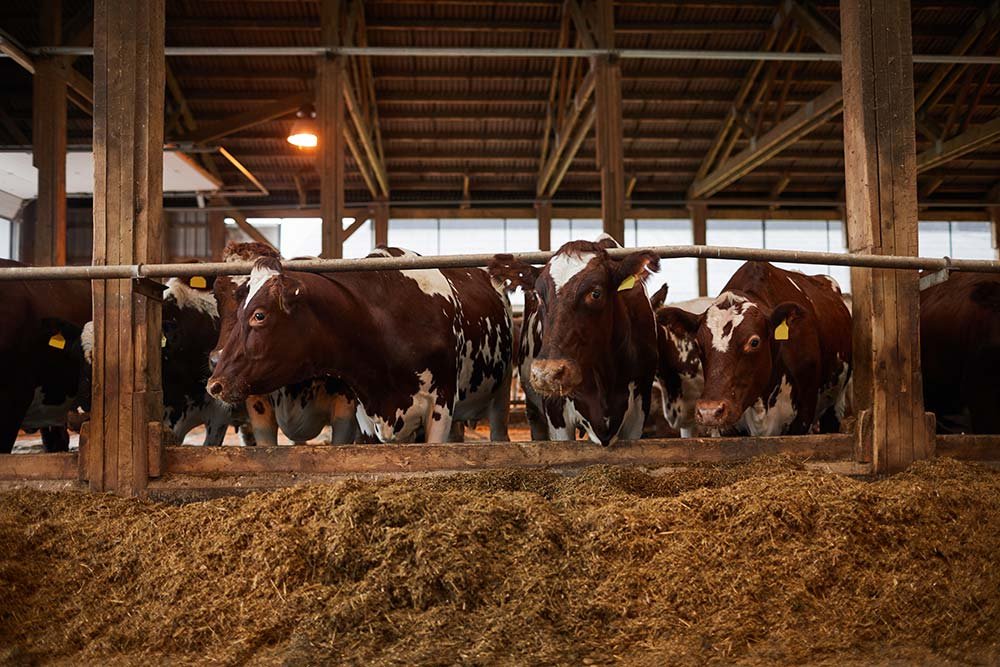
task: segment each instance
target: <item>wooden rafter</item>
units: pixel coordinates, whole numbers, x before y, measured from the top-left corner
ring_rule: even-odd
[[[918,173],[938,167],[971,152],[1000,140],[1000,117],[989,122],[972,128],[953,138],[938,144],[917,156],[917,169]]]
[[[344,76],[343,85],[346,108],[356,130],[357,137],[363,150],[364,157],[367,161],[367,168],[373,175],[378,185],[378,190],[373,190],[372,195],[388,197],[389,193],[388,175],[385,168],[372,140],[373,134],[370,128],[347,77]]]
[[[810,0],[787,0],[789,12],[804,32],[810,36],[822,49],[828,53],[840,54],[840,36],[838,28],[821,14]]]
[[[293,94],[265,105],[245,111],[203,127],[185,138],[194,143],[205,143],[210,142],[259,124],[280,118],[296,111],[304,105],[312,102],[314,95],[310,92],[307,91]]]
[[[596,79],[595,71],[591,70],[584,78],[576,92],[562,126],[557,132],[555,144],[540,172],[536,192],[540,195],[547,191],[554,192],[558,185],[558,181],[553,188],[551,182],[555,174],[560,171],[564,173],[569,164],[575,156],[575,150],[567,151],[570,146],[574,146],[578,150],[587,134],[578,132],[582,116],[585,120],[584,111],[589,106],[595,89]]]

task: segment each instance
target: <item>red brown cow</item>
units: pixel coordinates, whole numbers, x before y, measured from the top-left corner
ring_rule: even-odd
[[[835,282],[827,276],[810,276],[777,268],[765,262],[747,262],[738,270],[709,309],[699,316],[676,309],[664,309],[659,316],[661,324],[669,319],[671,326],[679,326],[696,336],[704,372],[704,387],[697,405],[697,422],[711,429],[726,430],[736,428],[754,435],[805,434],[811,431],[819,417],[837,418],[823,425],[832,429],[843,414],[845,391],[851,368],[851,318]]]
[[[649,252],[636,252],[620,260],[610,259],[606,249],[618,246],[610,237],[601,237],[597,242],[575,241],[565,244],[541,270],[513,260],[512,256],[498,255],[489,270],[496,283],[525,288],[525,312],[517,360],[533,439],[573,440],[579,427],[593,442],[606,446],[620,439],[639,439],[650,404],[650,395],[658,355],[654,315],[643,285],[647,272],[658,270],[659,259]]]
[[[43,441],[47,450],[65,449],[69,443],[65,428],[67,410],[72,407],[77,388],[62,381],[52,383],[53,377],[46,377],[46,369],[54,368],[49,357],[64,355],[69,363],[76,364],[66,336],[59,333],[60,323],[68,324],[78,333],[91,318],[91,286],[88,280],[60,280],[26,281],[0,281],[0,366],[4,371],[0,383],[0,453],[10,453],[19,429],[29,416],[28,428],[42,428]],[[22,267],[26,265],[12,260],[0,260],[0,268]],[[55,392],[45,390],[60,385]]]
[[[921,291],[920,321],[921,353],[925,407],[936,413],[939,430],[945,432],[1000,433],[1000,275],[955,272],[944,282]]]
[[[357,416],[363,432],[384,442],[407,441],[423,427],[428,442],[447,441],[453,420],[473,420],[489,415],[492,440],[507,440],[507,413],[510,376],[511,326],[510,307],[504,296],[493,288],[486,273],[478,269],[418,270],[318,274],[285,272],[275,258],[261,258],[247,282],[236,293],[238,308],[235,325],[220,346],[215,372],[208,385],[211,394],[230,403],[244,400],[249,394],[267,393],[289,384],[328,375],[343,379],[358,397]]]
[[[686,328],[685,324],[676,322],[672,314],[679,310],[696,316],[706,311],[714,300],[706,297],[701,297],[657,308],[658,339],[659,355],[656,381],[655,385],[660,391],[663,414],[668,426],[680,432],[681,437],[691,437],[697,431],[696,414],[696,403],[701,398],[704,382],[700,351],[695,335]]]

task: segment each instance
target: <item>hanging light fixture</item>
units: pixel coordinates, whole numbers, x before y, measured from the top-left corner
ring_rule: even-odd
[[[305,105],[297,112],[295,122],[294,122],[287,138],[289,143],[300,148],[312,148],[318,146],[318,128],[315,120],[316,114],[314,107],[311,105]]]

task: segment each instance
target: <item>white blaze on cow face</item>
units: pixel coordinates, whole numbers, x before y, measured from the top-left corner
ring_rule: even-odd
[[[271,268],[255,266],[250,275],[248,293],[243,307],[246,308],[257,293],[268,281],[275,276],[279,275],[279,272]]]
[[[730,342],[735,331],[744,318],[746,311],[757,306],[743,297],[727,292],[719,296],[713,304],[706,312],[706,324],[711,335],[711,344],[714,349],[724,353],[728,351]]]
[[[551,258],[548,264],[549,274],[554,284],[556,293],[576,275],[587,267],[591,260],[595,258],[596,254],[588,252],[582,253],[559,253]]]

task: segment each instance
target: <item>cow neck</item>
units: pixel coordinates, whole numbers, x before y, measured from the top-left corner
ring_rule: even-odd
[[[375,297],[372,291],[372,283],[355,273],[321,274],[317,283],[324,286],[321,294],[311,295],[312,307],[316,309],[322,321],[339,324],[323,329],[324,342],[321,349],[335,351],[333,355],[323,359],[323,368],[317,368],[318,374],[327,374],[335,376],[348,384],[363,404],[369,405],[371,397],[390,375],[388,361],[391,357],[391,352],[381,336],[373,334],[379,330],[371,312],[371,304]],[[349,321],[344,318],[345,312],[350,314]],[[354,284],[360,279],[362,285]]]

